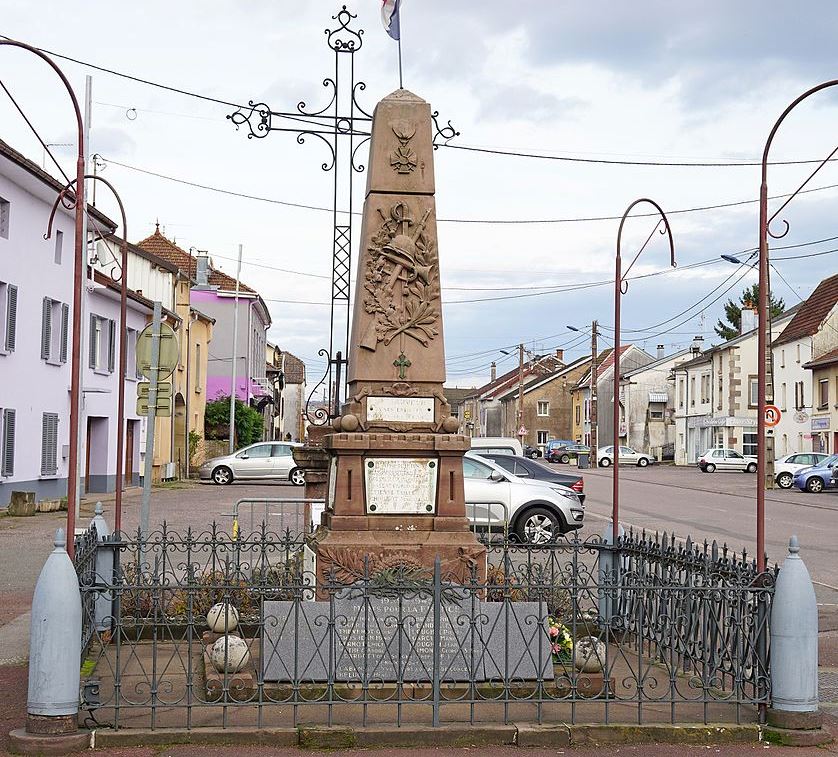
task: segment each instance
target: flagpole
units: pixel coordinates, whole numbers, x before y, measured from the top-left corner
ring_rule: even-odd
[[[401,34],[399,31],[398,48],[399,77],[399,88],[403,90],[402,56],[401,39]]]

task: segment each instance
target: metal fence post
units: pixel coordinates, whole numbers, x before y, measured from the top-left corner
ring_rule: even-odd
[[[613,527],[610,521],[603,530],[601,537],[604,549],[600,550],[598,556],[598,613],[601,626],[606,628],[612,625],[612,619],[619,613],[619,576],[621,564],[621,555],[613,540]],[[623,527],[619,525],[619,539],[625,534]]]
[[[433,698],[433,726],[437,728],[440,724],[440,701],[441,697],[440,670],[440,636],[441,614],[441,565],[440,556],[437,555],[434,562],[433,593],[433,665],[432,676]]]

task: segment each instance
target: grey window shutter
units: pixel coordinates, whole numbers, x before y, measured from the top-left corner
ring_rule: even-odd
[[[55,413],[44,413],[42,424],[42,442],[41,475],[54,475],[57,471],[57,437],[58,415]]]
[[[2,460],[0,460],[0,475],[7,476],[14,475],[15,428],[16,417],[16,411],[12,409],[5,409],[3,413],[2,436]]]
[[[98,347],[96,338],[97,316],[91,313],[90,317],[89,340],[89,368],[96,368],[96,364]]]
[[[109,372],[113,372],[115,368],[116,338],[116,328],[114,320],[108,320],[108,368]]]
[[[68,339],[69,317],[69,305],[65,303],[62,303],[61,310],[61,334],[60,357],[60,362],[65,363],[67,362],[68,354]]]
[[[134,332],[134,344],[135,366],[135,372],[136,378],[140,379],[144,377],[141,364],[137,353],[137,349],[139,342],[139,332]]]
[[[51,335],[51,326],[52,304],[51,299],[44,297],[42,305],[42,324],[41,347],[41,358],[47,361],[50,357]]]
[[[14,285],[8,285],[7,294],[6,331],[5,338],[5,348],[7,352],[11,352],[15,350],[16,342],[16,328],[17,306],[18,288]]]

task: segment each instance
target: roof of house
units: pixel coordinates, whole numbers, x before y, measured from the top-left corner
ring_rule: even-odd
[[[649,370],[653,370],[657,368],[661,365],[678,358],[690,354],[691,350],[690,348],[686,348],[674,353],[661,357],[648,364],[621,373],[621,378],[628,378]]]
[[[283,351],[282,354],[284,357],[284,373],[286,383],[295,384],[301,384],[305,383],[305,362],[288,351]]]
[[[809,368],[807,369],[825,367],[834,364],[838,364],[838,348],[836,348],[823,354],[804,364],[803,368]]]
[[[186,274],[192,279],[196,279],[197,263],[197,258],[168,239],[160,232],[158,223],[153,234],[137,243],[137,246],[158,257],[175,265],[182,272]],[[208,284],[227,291],[236,291],[236,280],[228,275],[215,269],[210,265],[208,271]],[[240,291],[245,293],[256,294],[254,290],[242,282],[239,282]]]
[[[67,184],[58,180],[35,163],[13,148],[0,138],[0,154],[16,164],[57,192],[61,192]],[[116,228],[116,223],[96,208],[88,204],[88,213],[110,229]],[[74,193],[69,192],[68,196],[74,199]]]
[[[93,278],[94,282],[104,286],[117,293],[121,293],[121,285],[103,272],[97,269],[93,269]],[[126,289],[126,295],[128,299],[148,309],[149,313],[154,311],[154,302],[142,295],[131,289]],[[164,307],[162,309],[163,316],[168,318],[178,324],[182,319],[175,313]]]
[[[814,335],[835,306],[838,301],[838,273],[821,281],[812,293],[799,308],[794,317],[778,338],[774,341],[774,345],[785,344],[800,338]]]
[[[450,405],[459,405],[464,399],[473,395],[475,391],[475,387],[468,388],[450,387],[443,387],[443,393]]]
[[[144,248],[130,242],[126,242],[129,251],[165,270],[175,273],[180,273],[180,268],[173,262],[163,258]],[[125,241],[119,236],[115,234],[107,234],[106,239],[118,247]]]
[[[516,367],[473,391],[467,397],[477,396],[487,399],[494,399],[506,391],[514,384],[519,381],[521,369]],[[524,380],[534,375],[541,377],[553,372],[558,367],[565,364],[554,355],[545,355],[526,362],[523,366]]]
[[[569,364],[561,366],[547,375],[531,377],[529,381],[525,382],[524,389],[524,395],[568,373],[577,368],[590,362],[590,356],[583,356]],[[514,384],[501,398],[501,401],[518,397],[518,385]]]

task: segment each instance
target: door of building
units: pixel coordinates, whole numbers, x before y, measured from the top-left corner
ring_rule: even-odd
[[[134,431],[135,425],[134,421],[127,421],[126,426],[125,453],[124,470],[124,479],[125,485],[131,486],[133,482],[134,438]]]

